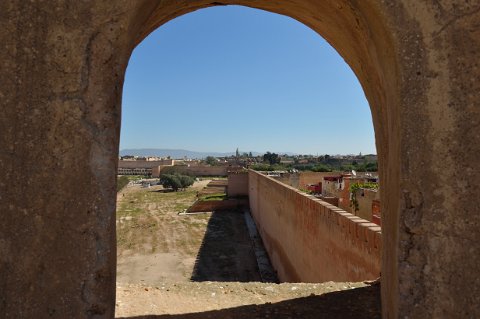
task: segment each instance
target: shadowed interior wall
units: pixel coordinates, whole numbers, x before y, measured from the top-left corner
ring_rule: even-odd
[[[380,276],[381,262],[381,236],[380,227],[320,200],[254,171],[249,171],[249,195],[251,212],[271,260],[280,280],[286,282],[362,281],[375,279]]]

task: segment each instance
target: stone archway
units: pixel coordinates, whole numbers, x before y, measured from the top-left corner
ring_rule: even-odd
[[[82,2],[72,1],[48,3],[13,0],[0,3],[0,38],[4,48],[0,53],[2,69],[0,92],[2,111],[0,117],[0,211],[4,212],[0,230],[0,292],[0,311],[7,317],[113,317],[115,279],[115,179],[120,123],[120,106],[123,77],[131,51],[153,29],[182,14],[213,5],[239,4],[287,15],[307,25],[327,39],[345,59],[360,80],[371,107],[380,162],[380,175],[384,189],[381,209],[386,212],[383,239],[382,305],[384,318],[473,317],[480,315],[478,265],[480,261],[478,199],[476,191],[480,183],[477,154],[480,137],[473,128],[479,124],[478,102],[480,98],[478,55],[480,51],[479,9],[468,3],[460,5],[450,0],[429,4],[406,0],[386,2],[369,1],[271,1],[243,0],[215,2],[203,1],[108,1]],[[460,267],[464,273],[454,275]]]

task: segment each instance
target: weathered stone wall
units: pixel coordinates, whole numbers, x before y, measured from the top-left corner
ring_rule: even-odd
[[[71,1],[0,1],[0,70],[0,210],[3,219],[0,225],[0,318],[112,318],[114,314],[116,259],[115,230],[116,180],[121,99],[123,76],[131,49],[128,45],[125,18],[112,18],[133,9],[130,1],[114,1],[83,2]]]
[[[299,182],[299,174],[297,173],[285,173],[278,177],[273,177],[277,180],[287,185],[291,186],[295,188],[298,188]]]
[[[377,190],[365,189],[360,189],[356,191],[356,197],[358,204],[358,210],[353,214],[367,220],[372,221],[372,204],[374,200],[380,200],[380,194]]]
[[[228,171],[232,167],[222,166],[207,166],[203,165],[193,166],[172,166],[160,166],[156,169],[152,169],[152,176],[157,177],[163,174],[162,169],[167,168],[173,168],[175,172],[182,174],[188,174],[194,176],[227,176]]]
[[[344,211],[336,207],[254,171],[249,171],[249,189],[250,209],[273,265],[276,270],[281,281],[292,282],[358,281],[375,279],[380,276],[381,262],[381,232],[378,226]]]
[[[248,188],[248,173],[246,170],[245,172],[231,173],[228,174],[228,181],[227,194],[229,197],[248,196],[249,189]]]
[[[306,186],[310,184],[317,184],[323,182],[323,177],[328,176],[335,176],[340,174],[342,173],[336,172],[299,172],[298,188],[301,189],[306,189]]]
[[[309,0],[287,1],[231,0],[152,1],[148,0],[40,1],[8,0],[0,2],[0,144],[0,210],[3,214],[0,229],[0,311],[6,317],[109,318],[113,316],[115,289],[115,184],[117,167],[122,86],[127,63],[133,48],[154,29],[183,14],[212,5],[237,4],[287,15],[307,25],[326,39],[348,63],[359,79],[371,107],[379,162],[379,172],[383,190],[381,199],[383,246],[382,281],[383,318],[480,318],[480,278],[477,274],[480,261],[480,199],[476,191],[480,188],[480,135],[477,128],[480,122],[480,69],[478,55],[480,51],[479,1],[347,0]]]

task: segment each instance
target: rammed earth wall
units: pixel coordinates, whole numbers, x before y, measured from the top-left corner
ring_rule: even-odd
[[[281,281],[292,282],[356,281],[374,279],[380,276],[381,262],[381,232],[379,226],[344,211],[336,207],[254,171],[249,171],[249,188],[250,208],[269,255]]]

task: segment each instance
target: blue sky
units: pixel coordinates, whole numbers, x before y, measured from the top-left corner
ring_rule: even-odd
[[[122,106],[122,123],[120,148],[167,148],[203,151],[234,152],[237,147],[242,151],[255,151],[292,152],[304,154],[341,154],[376,153],[371,113],[362,89],[351,69],[331,46],[311,29],[291,18],[259,10],[236,6],[223,6],[199,10],[179,17],[158,28],[136,47],[130,59],[125,79]]]

